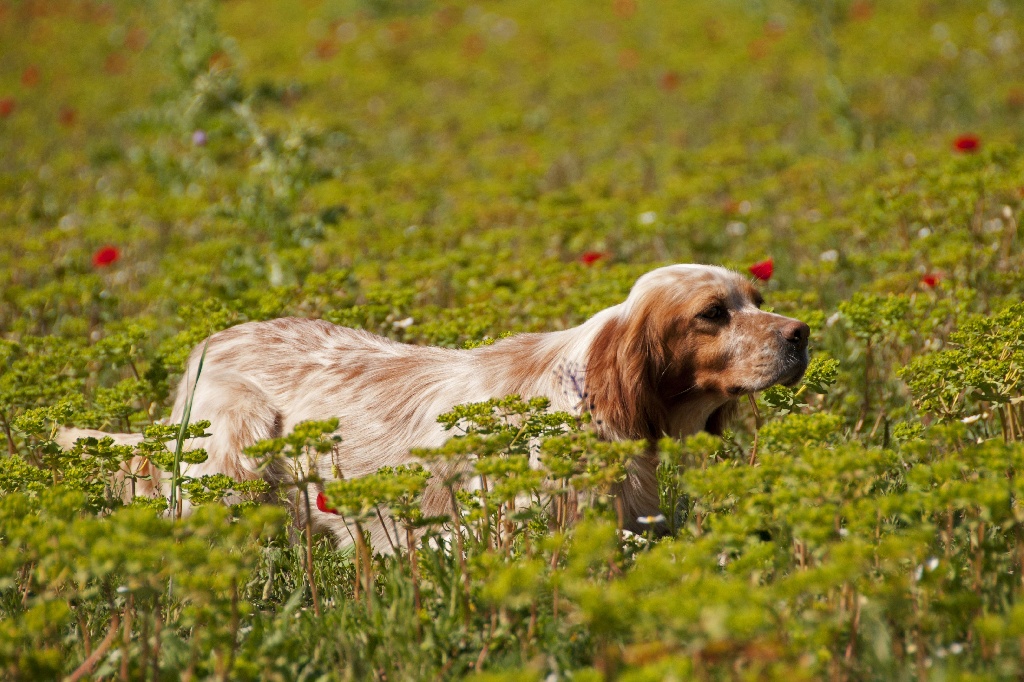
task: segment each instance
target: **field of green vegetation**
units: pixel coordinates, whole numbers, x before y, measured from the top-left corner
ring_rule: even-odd
[[[1010,0],[480,0],[186,0],[0,0],[0,676],[6,679],[531,680],[1019,680],[1024,673],[1024,467],[1024,7]],[[200,507],[179,520],[158,499],[121,503],[117,467],[140,451],[172,473],[180,458],[159,445],[180,431],[162,423],[188,351],[210,333],[242,322],[288,315],[317,317],[412,343],[464,348],[516,332],[564,329],[623,299],[638,275],[673,261],[714,263],[757,273],[770,307],[811,324],[812,368],[802,386],[768,390],[742,408],[731,432],[658,443],[663,513],[672,533],[662,540],[624,533],[606,490],[643,443],[599,443],[587,423],[514,398],[457,409],[458,437],[423,460],[475,456],[489,492],[459,493],[460,516],[426,519],[417,511],[426,473],[413,467],[328,486],[328,502],[355,520],[390,517],[394,552],[337,551],[329,538],[308,535],[262,486],[218,477],[180,478],[174,490]],[[298,467],[330,444],[326,422],[256,449]],[[86,441],[65,452],[52,440],[61,424],[148,435],[139,449]],[[591,490],[584,520],[572,525],[549,503]],[[527,443],[539,442],[546,469],[526,467]]]

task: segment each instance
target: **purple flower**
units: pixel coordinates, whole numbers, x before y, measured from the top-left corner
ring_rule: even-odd
[[[206,145],[207,141],[207,137],[206,133],[202,130],[195,130],[192,135],[192,141],[193,145],[202,147]]]

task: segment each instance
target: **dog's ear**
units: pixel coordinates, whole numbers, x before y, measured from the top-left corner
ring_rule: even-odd
[[[642,314],[635,314],[626,319],[616,318],[606,322],[596,335],[590,347],[585,374],[585,400],[600,434],[608,439],[656,439],[664,433],[666,425],[665,409],[657,395],[656,387],[666,362],[665,349],[650,317]]]
[[[736,414],[738,407],[738,401],[734,399],[729,401],[714,411],[708,418],[705,425],[704,430],[709,433],[714,435],[721,436]]]

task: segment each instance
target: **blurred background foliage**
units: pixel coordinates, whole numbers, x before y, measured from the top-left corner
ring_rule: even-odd
[[[657,262],[707,261],[742,266],[771,255],[777,263],[775,286],[810,292],[827,308],[866,284],[912,292],[924,270],[942,269],[957,280],[988,276],[963,262],[1006,205],[1019,205],[1019,125],[1024,106],[1018,8],[998,2],[621,2],[591,3],[304,2],[189,4],[150,2],[5,2],[2,6],[0,93],[10,111],[1,119],[3,327],[20,333],[90,335],[106,321],[142,316],[168,323],[184,304],[260,296],[270,288],[302,286],[311,274],[349,269],[348,304],[408,294],[405,301],[378,301],[402,311],[496,303],[507,329],[570,324],[619,298],[634,276]],[[109,242],[121,250],[116,268],[93,268],[92,253]],[[565,266],[587,251],[601,252],[610,271]],[[965,133],[978,136],[981,153],[956,156],[951,145]],[[434,342],[435,323],[403,334]]]

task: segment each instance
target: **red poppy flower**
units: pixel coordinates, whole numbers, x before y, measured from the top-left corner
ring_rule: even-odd
[[[338,50],[338,43],[332,38],[326,38],[317,42],[314,51],[317,58],[321,60],[329,60],[337,54]]]
[[[147,32],[139,27],[133,27],[126,32],[124,43],[125,47],[135,52],[141,51],[145,46],[148,40]]]
[[[231,67],[232,63],[230,58],[224,51],[218,50],[211,55],[208,61],[208,66],[210,69],[215,71],[224,70]]]
[[[30,65],[24,70],[21,76],[21,82],[24,87],[33,87],[38,83],[40,76],[40,71],[38,67],[34,65]]]
[[[973,153],[979,150],[981,144],[980,139],[977,135],[971,134],[965,134],[957,137],[953,143],[954,150],[963,153]]]
[[[628,19],[634,15],[637,9],[637,0],[614,0],[613,5],[613,11],[620,19]]]
[[[850,7],[850,18],[857,21],[865,21],[870,19],[874,12],[874,8],[872,4],[866,0],[856,0]]]
[[[921,279],[922,284],[929,288],[935,288],[943,277],[941,273],[929,273],[924,275]]]
[[[478,33],[472,33],[463,40],[462,47],[462,55],[468,59],[475,59],[481,56],[484,52],[486,48],[486,43],[483,37]]]
[[[316,500],[316,506],[321,512],[334,514],[338,514],[337,510],[328,506],[327,502],[327,498],[323,492],[318,492]]]
[[[0,99],[0,118],[5,118],[11,115],[15,108],[15,100],[11,97],[7,97]]]
[[[95,252],[92,258],[93,265],[96,267],[106,267],[117,261],[120,257],[120,253],[117,247],[108,245],[101,248]]]
[[[756,263],[749,267],[749,271],[756,279],[763,281],[769,281],[773,274],[773,260],[769,257],[768,259]]]
[[[1006,97],[1006,103],[1009,108],[1017,110],[1024,108],[1024,88],[1014,87],[1009,90]]]
[[[766,38],[756,38],[746,45],[749,58],[755,61],[762,59],[767,56],[770,48],[770,41]]]
[[[660,80],[660,85],[661,89],[667,92],[675,90],[680,85],[681,79],[678,73],[674,71],[667,71],[662,76]]]
[[[127,59],[123,54],[116,52],[110,54],[105,58],[104,65],[104,70],[107,74],[116,75],[123,73],[127,67]]]
[[[765,23],[763,31],[765,36],[772,39],[776,39],[779,38],[785,34],[785,25],[776,20],[771,20]]]
[[[587,251],[581,255],[579,260],[584,264],[589,266],[604,257],[603,253],[595,251]]]
[[[396,44],[401,44],[407,42],[412,35],[412,27],[406,21],[400,20],[392,21],[388,26],[388,33],[392,42]]]
[[[621,51],[618,56],[618,63],[620,68],[625,71],[630,71],[634,70],[640,65],[641,59],[640,52],[628,48]]]
[[[68,128],[72,127],[76,124],[78,116],[77,112],[74,108],[66,106],[62,106],[58,113],[58,120],[61,125]]]

